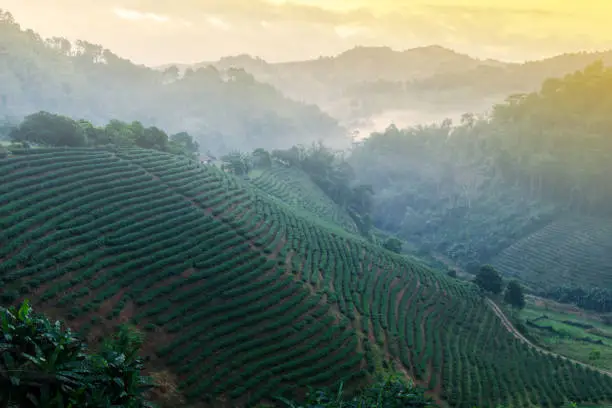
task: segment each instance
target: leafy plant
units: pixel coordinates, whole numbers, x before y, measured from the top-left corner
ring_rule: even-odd
[[[308,394],[304,404],[298,405],[292,402],[282,398],[277,398],[292,408],[388,408],[411,407],[435,407],[431,398],[424,395],[424,390],[415,386],[413,382],[405,383],[400,376],[391,375],[378,382],[362,390],[355,396],[351,398],[344,398],[343,393],[343,384],[341,383],[337,392],[332,394],[322,390],[317,390]]]
[[[64,329],[59,321],[52,323],[44,316],[34,314],[29,302],[25,300],[18,308],[0,309],[0,406],[39,407],[149,407],[142,394],[149,386],[148,380],[140,375],[142,364],[137,354],[143,339],[126,327],[121,327],[117,335],[103,344],[98,354],[87,354],[85,344],[75,337],[69,328]]]

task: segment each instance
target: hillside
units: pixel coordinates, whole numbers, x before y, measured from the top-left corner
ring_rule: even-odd
[[[80,41],[72,43],[63,38],[44,39],[30,30],[23,30],[13,19],[11,15],[0,11],[0,122],[7,116],[17,123],[23,116],[42,110],[91,121],[95,126],[112,120],[139,121],[146,126],[157,126],[173,133],[185,131],[195,136],[205,151],[226,152],[238,146],[242,149],[251,150],[258,147],[277,148],[324,138],[331,143],[345,143],[344,133],[335,120],[322,112],[318,107],[290,100],[270,85],[258,82],[250,75],[240,70],[221,70],[202,68],[180,78],[173,70],[163,72],[135,64],[113,53],[101,45]]]
[[[37,149],[17,151],[0,161],[0,270],[3,303],[15,302],[24,296],[31,297],[36,308],[53,316],[66,317],[92,342],[117,322],[131,322],[150,333],[145,347],[152,370],[169,369],[178,376],[182,392],[194,403],[232,404],[253,403],[265,397],[299,394],[307,385],[322,386],[345,380],[349,387],[390,366],[412,377],[452,407],[495,406],[498,402],[520,407],[532,405],[559,406],[565,396],[576,401],[612,400],[612,377],[530,348],[513,335],[472,285],[411,263],[407,259],[375,247],[338,228],[327,229],[324,222],[313,223],[285,204],[216,169],[161,152],[137,149],[117,150],[109,149]]]
[[[434,119],[444,118],[446,112],[439,100],[436,108],[420,103],[417,98],[404,95],[402,101],[388,93],[382,94],[376,89],[379,84],[388,84],[393,92],[402,92],[407,82],[417,82],[436,75],[442,76],[468,72],[481,66],[494,67],[506,64],[496,61],[483,61],[436,45],[398,51],[385,47],[356,47],[335,56],[323,57],[312,60],[273,63],[248,55],[229,56],[216,61],[208,61],[192,65],[174,65],[182,71],[212,66],[218,69],[241,68],[254,76],[259,81],[270,84],[293,99],[315,104],[340,121],[342,125],[367,131],[370,117],[388,110],[399,109],[415,111],[413,117],[417,120],[435,111]],[[166,69],[173,65],[167,64],[157,69]],[[483,109],[487,106],[479,102],[478,107]],[[465,106],[461,108],[470,110],[472,106]],[[398,121],[402,115],[397,115],[394,121]]]
[[[427,252],[442,254],[469,270],[491,261],[506,249],[555,221],[563,222],[565,218],[609,219],[612,191],[607,180],[611,171],[609,130],[612,124],[607,113],[612,105],[609,90],[612,84],[612,69],[597,63],[561,78],[550,78],[543,83],[539,91],[510,97],[503,103],[495,105],[490,116],[480,118],[466,113],[455,127],[448,121],[439,124],[402,129],[392,126],[383,132],[373,134],[355,147],[349,160],[360,182],[370,184],[375,188],[374,222],[376,227],[398,235]],[[522,257],[530,259],[515,268],[528,270],[541,260],[543,254],[558,254],[560,241],[589,229],[593,223],[587,220],[585,226],[575,225],[576,231],[567,230],[561,235],[545,234],[547,238],[538,241],[540,255],[521,246]],[[564,256],[568,263],[563,267],[555,263],[540,266],[555,266],[568,269],[571,263],[595,264],[607,262],[602,255],[610,238],[602,236],[596,245],[581,244],[577,239]],[[586,287],[608,287],[607,278],[600,268],[571,281]],[[530,277],[529,284],[554,279],[560,271],[549,270],[540,278]],[[601,258],[585,262],[595,255]]]
[[[567,219],[560,219],[517,242],[495,257],[491,263],[506,276],[515,276],[535,288],[553,288],[563,285],[612,290],[612,220],[603,218],[572,217]]]
[[[297,168],[285,166],[274,161],[270,169],[255,171],[251,175],[253,185],[260,188],[261,192],[269,195],[292,207],[296,211],[308,211],[314,219],[336,225],[354,233],[358,233],[357,227],[346,211],[342,209],[312,181],[308,175]]]
[[[464,112],[485,113],[494,103],[500,103],[510,94],[536,91],[547,78],[564,76],[600,60],[606,65],[612,64],[612,51],[569,53],[550,58],[522,63],[509,63],[492,60],[481,60],[438,46],[428,46],[398,51],[385,47],[356,47],[335,56],[321,58],[314,60],[273,63],[248,55],[238,55],[192,65],[176,65],[181,70],[213,66],[221,70],[232,68],[243,68],[260,81],[272,85],[294,99],[316,104],[351,129],[359,129],[363,135],[371,131],[379,131],[391,123],[401,126],[406,126],[439,121],[447,117],[458,120]],[[164,69],[173,65],[169,64],[158,69]]]

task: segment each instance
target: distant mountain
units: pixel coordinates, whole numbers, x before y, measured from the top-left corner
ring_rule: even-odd
[[[278,63],[269,63],[259,58],[246,55],[227,57],[215,62],[203,62],[192,66],[186,65],[177,66],[181,70],[212,65],[219,69],[234,67],[242,68],[253,75],[257,80],[271,84],[291,98],[316,104],[347,126],[366,128],[377,120],[382,127],[392,121],[405,125],[458,116],[465,112],[482,112],[490,108],[492,104],[503,101],[509,94],[535,91],[546,78],[559,77],[582,68],[598,60],[603,60],[606,65],[612,64],[612,51],[565,54],[546,59],[521,63],[510,63],[488,59],[482,60],[435,45],[400,51],[395,51],[388,47],[356,47],[333,57],[322,57],[312,60]]]
[[[259,147],[272,148],[289,147],[297,143],[307,144],[322,138],[329,143],[347,143],[345,132],[332,117],[322,112],[318,107],[290,100],[270,84],[258,82],[250,75],[241,70],[219,70],[206,68],[194,71],[179,78],[175,70],[160,71],[137,65],[116,55],[99,45],[78,41],[74,44],[63,38],[44,39],[30,30],[22,30],[9,14],[0,14],[0,118],[19,118],[37,111],[44,110],[77,118],[83,118],[99,124],[115,119],[129,121],[137,120],[148,126],[157,126],[172,132],[186,131],[197,137],[203,148],[221,152],[234,149],[249,150]]]

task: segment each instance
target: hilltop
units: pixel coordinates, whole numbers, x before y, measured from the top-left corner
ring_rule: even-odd
[[[342,379],[349,388],[367,382],[377,372],[396,370],[424,385],[439,401],[458,407],[493,406],[502,403],[514,406],[559,406],[566,397],[575,401],[612,400],[612,377],[531,347],[516,335],[472,285],[452,278],[373,245],[335,223],[333,217],[316,223],[291,201],[285,203],[262,192],[271,186],[256,186],[217,169],[157,150],[105,148],[41,149],[17,150],[0,161],[0,270],[3,303],[12,303],[27,295],[37,309],[56,317],[66,317],[93,344],[109,327],[127,321],[150,333],[145,345],[150,371],[169,370],[177,377],[181,392],[193,403],[220,405],[250,404],[279,395],[299,395],[309,386],[335,385]]]
[[[0,125],[4,118],[17,123],[24,116],[39,111],[47,111],[90,121],[96,126],[111,120],[138,121],[145,125],[163,128],[171,133],[186,132],[193,134],[202,147],[218,152],[226,152],[237,146],[252,149],[257,147],[278,148],[325,138],[329,143],[345,143],[344,131],[335,120],[315,106],[288,99],[272,86],[259,82],[242,70],[222,70],[202,68],[179,78],[178,73],[171,70],[163,72],[132,63],[100,45],[82,41],[71,42],[63,38],[44,39],[30,30],[23,30],[10,14],[0,9]]]
[[[406,239],[431,255],[442,254],[469,271],[485,263],[492,262],[509,278],[518,277],[531,288],[552,291],[565,285],[587,291],[593,288],[610,289],[607,251],[612,242],[609,226],[612,218],[609,204],[612,192],[607,181],[612,170],[609,158],[612,147],[608,133],[612,124],[607,113],[612,105],[609,89],[612,83],[612,69],[599,62],[560,78],[548,78],[536,92],[508,97],[505,102],[494,106],[491,115],[483,117],[465,114],[458,126],[448,122],[402,129],[392,126],[384,132],[375,133],[354,148],[349,159],[359,181],[375,187],[373,219],[377,227]],[[609,310],[611,295],[581,293],[564,298],[591,297],[587,303],[599,303],[597,310]]]
[[[489,110],[492,104],[501,102],[510,94],[536,91],[547,78],[563,76],[601,60],[606,65],[612,64],[612,51],[570,53],[540,60],[515,63],[492,60],[482,60],[436,45],[432,45],[399,51],[386,47],[356,47],[334,56],[327,56],[312,60],[274,63],[246,54],[221,58],[217,61],[208,61],[190,65],[175,65],[180,71],[211,66],[221,69],[238,68],[246,70],[261,82],[268,83],[294,99],[316,104],[344,124],[367,133],[373,120],[379,128],[372,129],[378,131],[393,122],[400,126],[441,120],[447,117],[458,118],[465,112],[482,113]],[[158,69],[165,69],[173,64],[168,64]]]

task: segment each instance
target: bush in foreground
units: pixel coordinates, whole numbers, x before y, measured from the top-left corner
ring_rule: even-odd
[[[282,399],[280,399],[292,408],[410,408],[415,407],[432,408],[436,407],[431,398],[424,395],[424,390],[416,386],[412,383],[407,383],[399,376],[390,376],[364,389],[355,396],[351,398],[345,399],[342,392],[342,384],[337,393],[331,394],[319,390],[309,394],[304,404],[296,404]]]
[[[97,354],[86,354],[86,345],[72,335],[70,329],[63,329],[60,322],[51,323],[46,317],[34,314],[27,300],[18,308],[0,309],[0,407],[36,407],[116,407],[137,408],[150,406],[143,396],[144,391],[150,387],[148,380],[140,375],[142,363],[137,355],[143,338],[126,327],[122,327],[114,338],[104,343]]]

